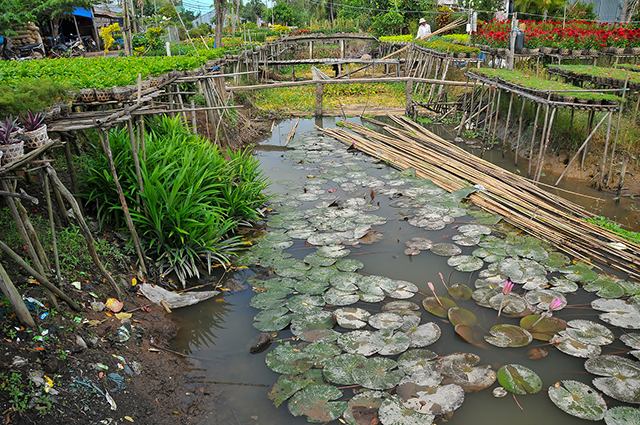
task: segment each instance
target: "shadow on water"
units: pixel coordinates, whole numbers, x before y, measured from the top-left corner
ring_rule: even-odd
[[[258,311],[248,305],[255,292],[249,289],[242,291],[225,291],[219,298],[176,310],[172,315],[181,329],[172,343],[172,349],[191,355],[189,377],[196,387],[216,388],[222,391],[216,412],[217,420],[202,423],[282,425],[307,423],[306,417],[294,417],[288,411],[286,402],[276,409],[266,395],[280,376],[265,365],[265,355],[278,344],[277,340],[290,338],[293,334],[287,329],[279,332],[274,343],[264,352],[250,355],[249,346],[254,344],[260,332],[253,327],[253,317]],[[473,352],[481,357],[481,365],[490,365],[496,370],[503,365],[513,363],[524,365],[536,371],[543,380],[543,390],[534,395],[518,396],[519,407],[511,394],[504,398],[494,398],[491,392],[498,384],[477,393],[466,394],[464,403],[448,421],[452,425],[504,425],[508,424],[531,425],[543,423],[570,425],[585,424],[583,420],[567,415],[552,404],[545,391],[548,387],[563,379],[577,380],[589,384],[593,376],[584,372],[584,359],[571,357],[552,348],[543,360],[529,360],[526,351],[537,347],[544,348],[546,344],[538,340],[526,347],[504,349],[488,345],[482,348],[468,344],[456,335],[448,321],[423,312],[422,323],[433,321],[442,329],[442,338],[427,348],[441,355],[457,352]],[[461,273],[447,265],[447,258],[425,252],[415,257],[404,255],[405,242],[413,237],[426,237],[435,242],[451,242],[450,237],[457,232],[453,227],[471,220],[470,216],[458,218],[456,222],[439,231],[429,231],[411,226],[399,216],[398,209],[390,207],[388,196],[375,196],[381,207],[374,214],[388,218],[387,223],[374,228],[384,235],[384,239],[373,244],[350,247],[349,257],[362,262],[364,266],[359,272],[366,275],[379,275],[415,283],[422,293],[428,293],[427,282],[433,281],[440,296],[446,292],[438,277],[438,271],[452,282],[473,286],[478,273]],[[303,183],[313,177],[310,171],[282,156],[291,122],[282,122],[274,131],[273,136],[255,148],[255,154],[261,162],[261,168],[271,181],[270,193],[287,193],[286,182]],[[473,300],[457,302],[475,314],[484,330],[496,324],[495,311],[477,306]],[[596,321],[597,313],[589,308],[576,307],[563,309],[555,316],[568,320],[579,318]],[[314,131],[314,125],[333,127],[340,118],[326,118],[322,121],[301,119],[296,134],[301,135]],[[297,241],[287,251],[297,258],[302,258],[315,250],[303,241]],[[570,306],[587,305],[595,297],[582,291],[577,295],[568,296]],[[235,282],[245,282],[254,272],[249,269],[243,269],[226,277]],[[390,172],[389,166],[381,169],[368,168],[367,172],[375,178]],[[603,347],[603,354],[615,352],[624,347],[617,341],[614,345]],[[381,304],[359,303],[355,305],[373,311],[380,311]],[[329,182],[322,187],[332,187],[338,195],[350,197],[340,192],[338,184]],[[501,317],[500,323],[518,324],[520,319]],[[343,389],[346,398],[351,398],[354,389]],[[361,196],[367,197],[369,188],[360,188]],[[413,300],[419,304],[425,296],[417,294]],[[463,248],[463,254],[470,254],[476,247]],[[366,159],[362,154],[355,153],[357,158]],[[313,203],[307,202],[304,208],[310,208]],[[357,117],[349,121],[360,122]],[[487,160],[495,155],[485,155]],[[520,286],[516,291],[523,292]]]

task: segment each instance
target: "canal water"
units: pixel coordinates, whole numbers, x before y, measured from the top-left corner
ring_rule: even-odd
[[[292,123],[287,121],[276,127],[271,137],[255,147],[255,154],[271,184],[269,191],[281,200],[296,197],[304,186],[319,194],[318,199],[299,202],[295,208],[301,210],[322,208],[325,202],[364,199],[371,213],[385,220],[370,226],[374,231],[358,245],[349,245],[350,254],[345,258],[363,263],[357,272],[366,276],[380,276],[415,284],[419,290],[410,300],[421,306],[421,323],[434,322],[441,330],[441,338],[426,348],[441,356],[459,352],[477,354],[481,359],[479,365],[490,365],[496,372],[502,365],[515,364],[526,366],[536,372],[542,380],[542,391],[532,394],[495,398],[492,393],[498,382],[479,392],[465,394],[464,403],[446,420],[453,425],[483,425],[559,423],[566,425],[583,424],[588,422],[569,415],[552,404],[546,390],[561,380],[575,380],[590,385],[594,376],[584,371],[584,359],[570,356],[537,339],[523,348],[501,348],[488,344],[481,348],[467,343],[457,335],[449,322],[426,311],[421,304],[426,295],[431,295],[427,282],[433,282],[438,295],[447,297],[447,292],[440,280],[439,272],[452,284],[459,283],[473,288],[480,271],[461,272],[448,265],[448,258],[425,250],[416,255],[406,255],[406,242],[414,238],[426,238],[435,243],[451,243],[459,227],[475,220],[471,215],[458,216],[440,230],[429,230],[411,225],[391,194],[396,187],[399,194],[411,185],[393,173],[397,171],[360,153],[345,150],[332,156],[316,155],[318,163],[310,163],[288,155],[290,148],[284,145]],[[189,355],[189,376],[194,388],[216,389],[221,392],[213,409],[203,415],[202,423],[281,425],[308,423],[305,416],[295,417],[289,412],[286,401],[277,408],[267,396],[280,376],[266,365],[266,356],[284,341],[296,343],[289,328],[274,333],[274,341],[266,350],[253,354],[249,350],[261,333],[253,325],[254,316],[261,311],[249,305],[256,293],[249,284],[257,277],[266,279],[277,275],[266,276],[271,268],[249,267],[224,275],[221,281],[226,290],[218,298],[176,310],[172,314],[180,330],[171,348]],[[581,319],[598,321],[598,312],[583,306],[595,298],[593,294],[581,290],[565,295],[569,306],[553,315],[566,320]],[[301,119],[293,142],[322,137],[314,126],[334,127],[339,118],[324,118],[323,120]],[[498,322],[495,310],[478,306],[472,299],[456,303],[477,315],[479,327],[488,330]],[[347,161],[345,168],[354,172],[363,183],[354,188],[344,185],[343,180],[319,179],[329,174],[338,161]],[[301,239],[292,239],[292,245],[283,251],[299,260],[316,251],[316,247]],[[484,158],[514,170],[513,158],[489,151]],[[381,311],[382,304],[392,300],[388,298],[382,303],[357,302],[353,307],[360,307],[374,314]],[[528,351],[533,348],[547,348],[548,356],[538,360],[529,359]],[[629,350],[617,340],[613,344],[602,348],[603,354]],[[591,196],[603,197],[601,193],[567,183],[572,191],[582,190]],[[349,400],[359,388],[344,388],[342,400]],[[502,316],[498,323],[518,325],[519,319]],[[470,255],[478,246],[460,246],[463,254]],[[610,407],[623,404],[607,397]],[[522,285],[516,285],[515,292],[523,295]],[[619,328],[613,328],[617,338],[623,333]],[[366,182],[375,182],[373,192]]]

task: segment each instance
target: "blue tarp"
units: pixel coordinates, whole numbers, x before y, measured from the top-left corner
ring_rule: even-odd
[[[92,11],[83,8],[76,7],[73,11],[73,15],[81,17],[84,17],[92,19],[93,17]]]

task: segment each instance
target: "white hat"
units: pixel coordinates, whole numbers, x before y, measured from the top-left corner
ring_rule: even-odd
[[[419,23],[419,24],[426,23],[426,20],[424,18],[420,18]]]

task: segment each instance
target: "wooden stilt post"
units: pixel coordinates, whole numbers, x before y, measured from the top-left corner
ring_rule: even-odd
[[[0,262],[0,289],[2,289],[2,293],[6,296],[16,315],[19,321],[25,326],[35,328],[35,324],[34,320],[16,288]]]
[[[602,162],[601,167],[600,177],[598,190],[602,191],[604,184],[604,178],[606,165],[607,155],[610,137],[611,129],[612,114],[610,112],[609,115],[607,126],[606,136]]]
[[[410,79],[406,81],[405,86],[405,114],[407,117],[411,117],[412,102],[413,84],[413,79]]]
[[[628,165],[629,158],[625,157],[623,161],[623,162],[620,173],[619,181],[616,193],[616,203],[620,202],[621,191],[623,188],[626,171],[626,169]]]
[[[608,176],[607,181],[607,185],[610,186],[612,175],[612,169],[615,156],[615,152],[617,147],[617,143],[620,127],[621,117],[623,112],[625,96],[627,91],[629,76],[629,71],[628,69],[626,75],[624,88],[620,104],[620,109],[619,109],[615,135],[614,137],[614,141],[611,154],[611,160],[609,168]]]
[[[529,161],[528,168],[527,176],[530,177],[531,175],[531,170],[533,159],[533,149],[535,141],[536,132],[537,132],[539,114],[542,104],[539,103],[537,106],[536,113],[535,117],[532,138],[531,140],[528,161]]]
[[[485,115],[485,119],[483,125],[483,138],[487,131],[487,123],[489,131],[491,130],[491,120],[493,116],[493,112],[495,104],[496,95],[499,90],[491,86],[490,87],[490,91],[488,99],[488,103],[489,109]]]
[[[478,105],[478,111],[480,112],[482,110],[482,106],[484,94],[484,83],[483,81],[480,92],[480,97]],[[477,113],[475,127],[477,131],[478,128],[480,113]],[[489,86],[488,92],[490,92],[490,88]]]
[[[544,156],[545,156],[551,132],[552,126],[557,109],[558,108],[553,108],[549,122],[548,129],[544,138],[544,143],[541,147],[541,152],[539,156],[539,163],[536,175],[535,182],[539,182],[541,176],[544,160]]]
[[[521,138],[523,121],[523,115],[525,107],[526,101],[526,100],[523,96],[522,101],[522,103],[521,110],[519,118],[519,123],[518,134],[516,142],[516,147],[514,161],[515,165],[517,166],[519,151],[519,147]]]
[[[138,120],[138,125],[140,132],[140,136],[139,140],[140,142],[140,150],[142,154],[143,161],[146,162],[146,147],[145,134],[146,132],[144,118],[143,116],[140,116]]]
[[[133,117],[130,116],[127,121],[127,125],[132,152],[132,156],[134,161],[134,166],[137,178],[139,188],[141,193],[144,194],[144,186],[141,174],[140,163],[139,159],[138,148],[135,138],[132,121],[133,121]]]
[[[458,127],[458,131],[457,132],[456,137],[460,137],[460,135],[465,124],[466,119],[468,114],[470,115],[472,113],[473,105],[474,93],[474,89],[472,89],[471,94],[471,106],[469,110],[467,103],[469,101],[467,100],[468,94],[468,87],[469,77],[467,76],[466,80],[464,97],[463,98],[463,116],[461,121]]]
[[[55,228],[55,222],[53,216],[53,210],[51,201],[50,190],[49,177],[43,172],[41,172],[44,180],[45,192],[45,201],[46,199],[48,213],[50,225],[52,242],[52,248],[54,257],[54,261],[57,277],[58,284],[61,286],[62,281],[63,277],[61,273],[61,269],[59,261],[59,256],[57,246],[57,240]]]
[[[499,114],[499,110],[502,90],[498,89],[497,88],[498,92],[497,99],[495,106],[495,117],[491,139],[491,148],[493,148],[495,137],[497,130],[497,126]]]
[[[590,133],[592,128],[595,115],[595,110],[590,110],[589,113],[587,132],[588,135]],[[584,149],[581,161],[581,168],[584,168],[584,163],[586,159],[586,156],[588,152],[588,144],[587,144]]]
[[[324,85],[321,83],[317,83],[315,87],[315,116],[318,117],[322,117],[323,113],[323,103]]]
[[[76,196],[76,200],[83,209],[81,198],[76,194],[80,193],[77,180],[75,169],[73,162],[70,143],[71,143],[71,139],[69,137],[65,137],[64,144],[64,149],[67,166],[71,181],[71,187],[73,191]]]
[[[505,127],[502,150],[502,156],[504,159],[505,155],[506,142],[508,135],[509,124],[511,113],[512,105],[513,103],[514,93],[512,92],[510,96],[510,98],[507,117]]]
[[[193,134],[197,134],[197,121],[196,117],[195,104],[194,100],[191,100],[190,104],[192,111],[191,110],[192,126],[192,132]]]
[[[549,93],[546,106],[545,109],[545,115],[543,129],[541,135],[540,146],[539,151],[538,162],[538,166],[541,160],[546,134],[547,126],[548,123],[550,106],[548,102],[550,98],[550,93]],[[536,171],[536,173],[534,173],[534,180],[537,173],[537,171],[538,167],[537,166]]]

